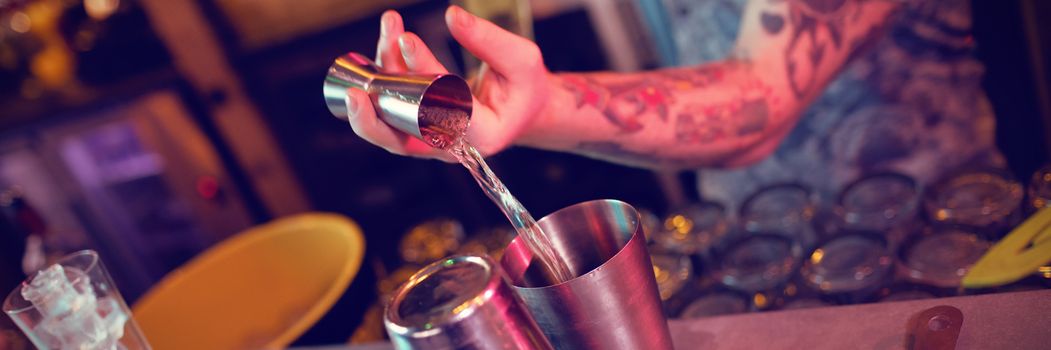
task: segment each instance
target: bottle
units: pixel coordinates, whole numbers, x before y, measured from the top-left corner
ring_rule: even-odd
[[[47,263],[45,246],[47,227],[43,217],[28,202],[22,193],[15,187],[0,194],[0,205],[5,218],[10,224],[12,230],[22,237],[21,247],[23,247],[21,254],[15,255],[21,257],[20,265],[23,273],[27,276],[44,267]]]

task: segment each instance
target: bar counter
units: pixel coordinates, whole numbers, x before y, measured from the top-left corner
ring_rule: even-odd
[[[1051,290],[1034,291],[909,301],[733,315],[690,320],[671,320],[670,325],[676,349],[702,349],[706,350],[741,349],[908,349],[908,326],[910,318],[931,307],[945,305],[956,307],[963,312],[963,325],[960,331],[956,349],[1051,349]],[[392,350],[391,344],[377,344],[304,348],[318,350]]]

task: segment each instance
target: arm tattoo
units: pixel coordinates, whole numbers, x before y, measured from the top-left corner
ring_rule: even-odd
[[[643,126],[641,117],[645,114],[651,112],[656,113],[663,122],[668,120],[668,105],[674,103],[674,99],[669,88],[660,82],[653,79],[644,79],[640,81],[606,86],[612,96],[605,110],[605,114],[610,121],[619,126],[626,132],[635,132],[641,130]]]
[[[673,88],[680,90],[702,88],[723,81],[728,69],[738,66],[738,62],[732,60],[715,65],[705,65],[685,70],[666,70],[658,71],[661,77],[669,81]]]
[[[607,84],[599,84],[594,78],[583,75],[570,74],[564,75],[563,84],[575,97],[577,109],[590,106],[598,110],[623,133],[634,133],[643,129],[645,118],[650,114],[656,114],[661,121],[668,121],[670,113],[669,108],[675,101],[675,91],[703,87],[722,80],[725,68],[718,66],[705,66],[687,70],[661,71],[657,77],[643,77],[636,80]]]
[[[709,105],[699,105],[691,106],[678,116],[676,124],[676,139],[683,142],[702,143],[710,143],[732,137],[746,136],[758,133],[766,128],[769,117],[769,107],[764,99],[749,99],[732,103]]]
[[[783,29],[784,25],[784,18],[780,15],[763,12],[760,16],[760,20],[763,27],[767,34],[774,35],[778,34]]]
[[[668,105],[674,102],[670,89],[663,83],[651,78],[644,78],[634,81],[615,84],[600,85],[590,77],[579,75],[566,75],[563,81],[564,86],[576,97],[577,108],[591,106],[602,112],[606,119],[618,127],[623,133],[632,133],[640,130],[644,127],[642,117],[648,112],[655,112],[661,119],[666,121],[668,117]]]
[[[604,106],[609,97],[609,93],[603,89],[591,79],[585,76],[574,74],[564,74],[562,81],[563,86],[574,95],[577,109],[587,106],[593,106],[595,107]]]
[[[784,136],[770,131],[786,131],[798,118],[799,102],[814,95],[836,70],[881,32],[880,27],[886,24],[886,7],[866,0],[764,0],[771,3],[784,5],[758,10],[758,16],[750,22],[761,36],[776,37],[777,50],[784,56],[775,58],[777,67],[765,65],[757,70],[752,70],[749,51],[764,55],[771,51],[751,46],[768,43],[762,40],[741,42],[724,62],[691,68],[679,68],[634,75],[562,74],[562,85],[573,96],[577,111],[598,112],[620,132],[600,142],[584,142],[576,145],[575,150],[584,154],[633,165],[656,166],[668,165],[681,166],[739,164],[734,158],[754,149],[755,145],[767,145],[766,136]],[[759,76],[783,68],[787,78]],[[865,11],[874,8],[872,15],[884,16],[875,18]],[[760,63],[771,62],[764,56]],[[636,137],[624,137],[636,133]]]
[[[788,2],[789,13],[787,21],[790,25],[789,42],[785,49],[785,66],[789,85],[795,97],[801,99],[814,90],[818,84],[817,68],[821,66],[822,62],[826,55],[826,47],[835,52],[844,48],[846,27],[863,19],[860,3],[867,0],[769,0],[773,2]],[[777,14],[761,13],[760,20],[766,32],[772,35],[780,32],[783,19]],[[855,41],[845,47],[850,50],[849,54],[862,45]],[[818,36],[819,31],[829,34],[827,42]],[[864,35],[856,41],[866,40],[871,35]]]
[[[711,103],[696,103],[688,105],[675,114],[674,139],[682,144],[704,145],[729,139],[757,135],[768,129],[772,120],[773,107],[778,106],[778,98],[772,92],[772,88],[755,79],[739,87],[740,97],[727,102]],[[615,140],[603,142],[582,142],[576,146],[576,150],[584,154],[606,159],[614,159],[623,163],[639,166],[678,166],[695,164],[696,160],[689,157],[681,158],[668,155],[661,150],[642,152],[631,150]],[[721,160],[713,159],[711,164],[719,164]]]
[[[771,93],[771,88],[760,83],[756,82],[741,89],[741,98],[726,102],[687,105],[677,116],[675,132],[676,140],[681,142],[706,144],[723,140],[734,137],[744,137],[760,133],[767,128],[771,117],[770,101],[775,100]]]

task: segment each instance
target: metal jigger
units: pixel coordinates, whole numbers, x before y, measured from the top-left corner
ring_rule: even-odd
[[[472,96],[468,83],[458,76],[450,74],[386,74],[371,60],[359,54],[351,52],[337,58],[328,71],[324,84],[324,98],[329,109],[337,118],[346,119],[348,115],[345,100],[348,87],[367,91],[371,98],[379,117],[392,127],[418,138],[433,147],[445,149],[464,134],[469,123],[472,110]]]

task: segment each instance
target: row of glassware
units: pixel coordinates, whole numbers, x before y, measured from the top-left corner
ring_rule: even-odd
[[[738,210],[732,212],[719,203],[703,202],[674,210],[662,219],[652,214],[644,214],[643,222],[649,237],[654,270],[667,313],[674,318],[694,318],[734,313],[927,298],[996,291],[1051,288],[1051,267],[1042,268],[1026,280],[994,290],[961,290],[960,280],[989,247],[1030,213],[1045,206],[1051,199],[1051,166],[1034,173],[1026,192],[1022,183],[1000,170],[972,170],[952,176],[926,189],[907,175],[886,172],[867,175],[842,188],[834,203],[823,203],[804,184],[784,183],[764,187],[746,199]]]

